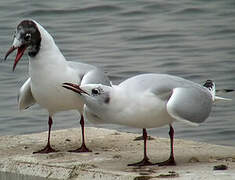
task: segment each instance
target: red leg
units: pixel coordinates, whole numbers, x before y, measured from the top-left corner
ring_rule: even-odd
[[[127,165],[129,166],[144,166],[153,165],[149,160],[149,158],[147,156],[147,138],[148,138],[146,129],[144,127],[143,131],[144,143],[144,157],[142,161],[136,163],[130,164]]]
[[[48,134],[48,141],[46,147],[41,150],[34,152],[33,153],[33,154],[40,153],[45,153],[58,152],[52,148],[50,144],[50,137],[51,131],[51,127],[53,123],[53,121],[51,117],[49,115],[48,123],[49,127]]]
[[[173,143],[174,137],[174,130],[172,126],[170,124],[170,132],[169,130],[170,141],[171,151],[169,159],[165,161],[158,163],[156,163],[156,165],[163,166],[175,166],[176,164],[175,160],[174,159],[174,150],[173,145],[174,141]]]
[[[93,152],[91,150],[86,147],[85,143],[85,139],[84,124],[84,119],[83,115],[81,115],[80,126],[81,124],[82,134],[82,144],[80,148],[74,150],[68,151],[71,152],[78,152],[76,153],[85,152]]]

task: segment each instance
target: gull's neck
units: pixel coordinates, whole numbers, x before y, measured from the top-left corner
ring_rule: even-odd
[[[110,93],[110,100],[109,104],[111,108],[113,108],[114,111],[120,111],[126,106],[123,106],[123,104],[127,104],[130,103],[126,100],[128,99],[124,89],[119,86],[115,85],[113,85],[111,90]]]
[[[33,70],[34,71],[38,69],[42,70],[43,69],[51,68],[51,66],[53,66],[58,67],[55,69],[60,69],[66,66],[67,64],[66,60],[55,43],[53,38],[52,37],[40,24],[35,21],[34,21],[37,25],[38,28],[41,35],[41,44],[40,49],[38,53],[35,57],[28,57],[30,58],[29,65],[29,71]]]

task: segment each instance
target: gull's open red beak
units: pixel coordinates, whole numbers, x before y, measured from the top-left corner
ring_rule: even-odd
[[[12,46],[7,52],[4,59],[5,61],[9,55],[10,54],[16,49],[18,49],[16,57],[14,63],[13,67],[13,71],[14,71],[19,60],[20,60],[24,53],[27,48],[27,46],[23,45],[19,47],[16,47]]]
[[[74,91],[75,93],[82,94],[83,93],[89,95],[87,92],[80,88],[80,86],[76,84],[70,83],[63,83],[63,87],[70,90]]]

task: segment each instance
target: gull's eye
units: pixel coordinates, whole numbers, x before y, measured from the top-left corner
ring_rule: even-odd
[[[99,89],[92,89],[92,94],[94,95],[98,95],[100,93]]]
[[[26,41],[32,40],[31,39],[31,34],[29,33],[27,33],[24,38],[25,40]]]

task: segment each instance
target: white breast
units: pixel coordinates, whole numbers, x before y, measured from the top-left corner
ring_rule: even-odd
[[[92,113],[97,115],[101,120],[97,120],[98,123],[110,123],[124,125],[131,127],[140,128],[153,128],[162,126],[173,122],[174,120],[168,113],[166,109],[166,103],[168,102],[162,100],[155,96],[151,93],[147,92],[139,95],[137,93],[133,96],[130,94],[121,93],[116,91],[117,95],[113,94],[110,102],[107,106],[107,109],[98,111],[98,108],[94,109],[88,109],[86,113]],[[119,88],[114,88],[117,90]]]
[[[31,78],[31,85],[32,93],[37,103],[42,107],[48,109],[49,113],[53,114],[58,111],[61,111],[73,109],[78,109],[82,112],[83,103],[80,99],[79,95],[65,89],[62,86],[63,82],[80,83],[79,70],[76,70],[69,67],[67,62],[62,54],[54,42],[52,38],[47,32],[43,32],[42,35],[41,47],[39,53],[34,57],[29,59],[29,74]]]
[[[81,112],[83,104],[78,94],[72,93],[74,92],[69,91],[62,87],[62,83],[66,82],[79,83],[80,83],[80,80],[75,72],[71,70],[67,70],[65,66],[65,68],[59,68],[53,65],[49,65],[45,68],[39,70],[38,68],[34,68],[35,64],[31,63],[30,64],[30,74],[32,82],[32,93],[37,103],[44,108],[48,109],[49,112],[52,113],[59,111],[62,111],[72,109],[79,109]]]

